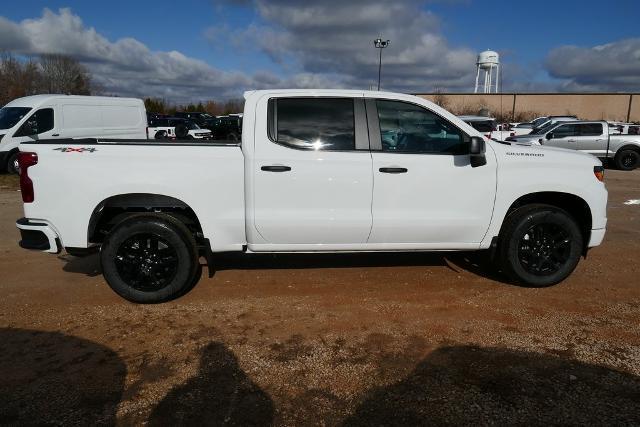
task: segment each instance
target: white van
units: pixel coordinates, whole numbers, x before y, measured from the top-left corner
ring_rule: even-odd
[[[112,138],[147,139],[146,128],[147,124],[146,111],[142,100],[133,98],[63,95],[54,95],[48,94],[31,96],[15,99],[0,109],[0,168],[11,173],[17,173],[17,157],[19,143],[42,139],[91,138]]]

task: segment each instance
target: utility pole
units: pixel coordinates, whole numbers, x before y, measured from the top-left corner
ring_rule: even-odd
[[[377,90],[380,91],[381,77],[382,49],[383,49],[389,46],[390,42],[390,40],[383,40],[380,38],[378,38],[374,40],[374,44],[375,48],[379,49],[379,58],[378,79],[378,83]]]

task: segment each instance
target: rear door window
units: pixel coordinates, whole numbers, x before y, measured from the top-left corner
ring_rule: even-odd
[[[603,134],[603,127],[601,123],[590,123],[584,124],[577,125],[579,129],[579,136],[599,136]]]
[[[299,149],[340,151],[349,150],[355,150],[354,102],[352,98],[278,98],[273,100],[270,106],[270,115],[273,119],[270,128],[270,138],[280,144]]]

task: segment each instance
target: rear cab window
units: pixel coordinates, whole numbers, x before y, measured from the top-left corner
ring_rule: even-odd
[[[355,150],[355,125],[354,102],[352,98],[274,98],[269,101],[269,137],[273,142],[296,149],[309,150],[344,151]]]

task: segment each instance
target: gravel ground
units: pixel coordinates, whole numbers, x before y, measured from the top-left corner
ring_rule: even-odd
[[[541,424],[640,425],[640,206],[623,202],[640,198],[640,170],[629,173],[608,170],[606,180],[610,195],[608,232],[603,245],[590,252],[567,281],[547,289],[529,289],[507,284],[473,254],[398,254],[222,256],[214,278],[203,278],[194,290],[175,302],[148,306],[133,305],[117,297],[101,278],[97,257],[55,256],[18,249],[14,220],[21,216],[21,201],[13,180],[3,177],[0,193],[0,424],[175,424],[286,425]]]

